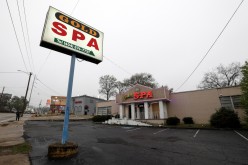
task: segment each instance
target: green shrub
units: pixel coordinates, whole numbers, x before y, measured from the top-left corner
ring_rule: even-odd
[[[180,123],[180,119],[176,117],[170,117],[166,120],[166,124],[169,125],[176,125]]]
[[[93,122],[103,122],[107,120],[112,118],[112,116],[110,115],[101,115],[103,116],[98,115],[96,116],[95,116],[92,118]]]
[[[183,120],[184,124],[194,124],[194,122],[192,118],[193,117],[184,117]]]
[[[237,113],[236,113],[232,110],[227,109],[223,107],[218,110],[211,116],[210,121],[211,126],[219,128],[239,128],[240,126],[240,121],[238,117]]]

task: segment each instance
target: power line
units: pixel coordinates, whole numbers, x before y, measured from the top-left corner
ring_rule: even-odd
[[[16,0],[18,8],[18,12],[21,25],[22,32],[24,40],[25,47],[27,54],[28,60],[30,67],[30,68],[32,72],[32,68],[28,54],[28,51],[25,37],[23,27],[22,21],[20,13],[19,5],[18,0]]]
[[[43,64],[40,68],[38,72],[37,77],[39,75],[41,71],[44,67],[52,51],[50,49],[49,53],[46,58]]]
[[[24,12],[24,16],[25,20],[24,18],[25,21],[27,33],[28,41],[29,48],[31,59],[33,65],[34,73],[37,73],[35,71],[34,60],[33,62],[33,57],[31,49],[30,40],[28,26],[27,24],[26,13],[25,7],[24,0],[23,1],[23,6]]]
[[[48,93],[42,89],[40,88],[35,89],[35,88],[32,90],[36,91],[36,92],[38,95],[43,94],[41,95],[49,96],[50,98],[51,94],[49,93]]]
[[[24,58],[20,45],[17,35],[15,27],[13,21],[12,17],[8,3],[8,1],[6,0],[7,5],[11,20],[13,28],[14,28],[15,36],[18,44],[19,50],[21,54],[22,58],[26,71],[27,71],[27,68]]]
[[[71,15],[72,15],[77,6],[79,2],[79,0],[78,0],[71,13]]]
[[[191,73],[186,79],[176,90],[177,91],[185,84],[197,69],[209,53],[213,47],[224,31],[234,16],[242,4],[244,0],[241,1],[241,2],[236,9],[226,24],[218,36],[208,50],[204,56],[201,60],[197,65],[193,71]]]
[[[36,78],[40,83],[50,90],[56,93],[57,94],[62,95],[60,93],[49,87],[45,84],[42,82],[41,81],[41,80],[37,79],[39,78]]]
[[[113,64],[115,65],[122,70],[127,73],[127,74],[132,75],[132,74],[122,67],[111,60],[105,56],[102,56]]]
[[[41,71],[44,67],[44,66],[46,63],[48,59],[49,58],[52,51],[51,49],[49,52],[49,53],[46,58],[45,61],[42,66],[41,66],[37,75],[38,76]],[[76,8],[79,2],[79,0],[78,0],[73,9],[71,13],[70,14],[72,15]]]

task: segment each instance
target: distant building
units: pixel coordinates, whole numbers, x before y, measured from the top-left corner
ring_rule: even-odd
[[[118,105],[117,105],[115,100],[111,100],[109,101],[105,101],[96,103],[96,115],[111,115],[115,116],[118,115]]]
[[[97,102],[100,102],[105,101],[105,100],[94,97],[89,96],[85,95],[81,95],[83,96],[78,96],[72,97],[71,104],[71,112],[75,114],[76,115],[92,115],[96,114],[96,106]]]
[[[220,107],[225,107],[238,113],[238,115],[243,122],[244,120],[244,111],[241,104],[240,100],[241,94],[241,90],[239,86],[222,88],[200,90],[172,93],[165,87],[162,87],[154,89],[142,85],[136,84],[135,86],[127,91],[116,96],[116,102],[105,102],[97,104],[97,114],[104,114],[109,113],[111,108],[112,115],[119,114],[120,118],[125,118],[135,120],[145,120],[149,122],[160,123],[162,124],[168,117],[173,117],[175,116],[181,119],[181,122],[184,117],[192,117],[195,123],[200,124],[204,124],[209,123],[210,118],[212,114],[216,112]]]
[[[64,112],[66,103],[66,97],[64,96],[51,96],[50,106],[50,110],[54,113],[55,112]]]

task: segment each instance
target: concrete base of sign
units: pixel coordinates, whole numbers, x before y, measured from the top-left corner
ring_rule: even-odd
[[[70,158],[74,156],[78,153],[78,145],[71,142],[68,142],[64,144],[58,143],[56,143],[49,145],[48,150],[48,157],[51,159],[59,159]]]
[[[109,119],[109,120],[104,122],[104,124],[113,124],[122,125],[126,125],[141,126],[152,126],[152,125],[137,121],[133,120],[125,119],[127,118],[122,119],[118,119],[112,118],[113,119]]]

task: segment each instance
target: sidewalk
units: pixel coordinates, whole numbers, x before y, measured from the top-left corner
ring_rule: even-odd
[[[19,121],[12,120],[4,122],[0,124],[0,133],[1,131],[0,138],[0,147],[2,148],[6,148],[6,154],[4,150],[0,153],[0,164],[5,164],[24,165],[30,165],[28,154],[21,154],[9,155],[8,152],[8,147],[9,147],[24,143],[25,141],[23,137],[23,131],[24,133],[23,126],[24,122],[31,116],[29,115],[25,115],[19,119],[21,120]]]

